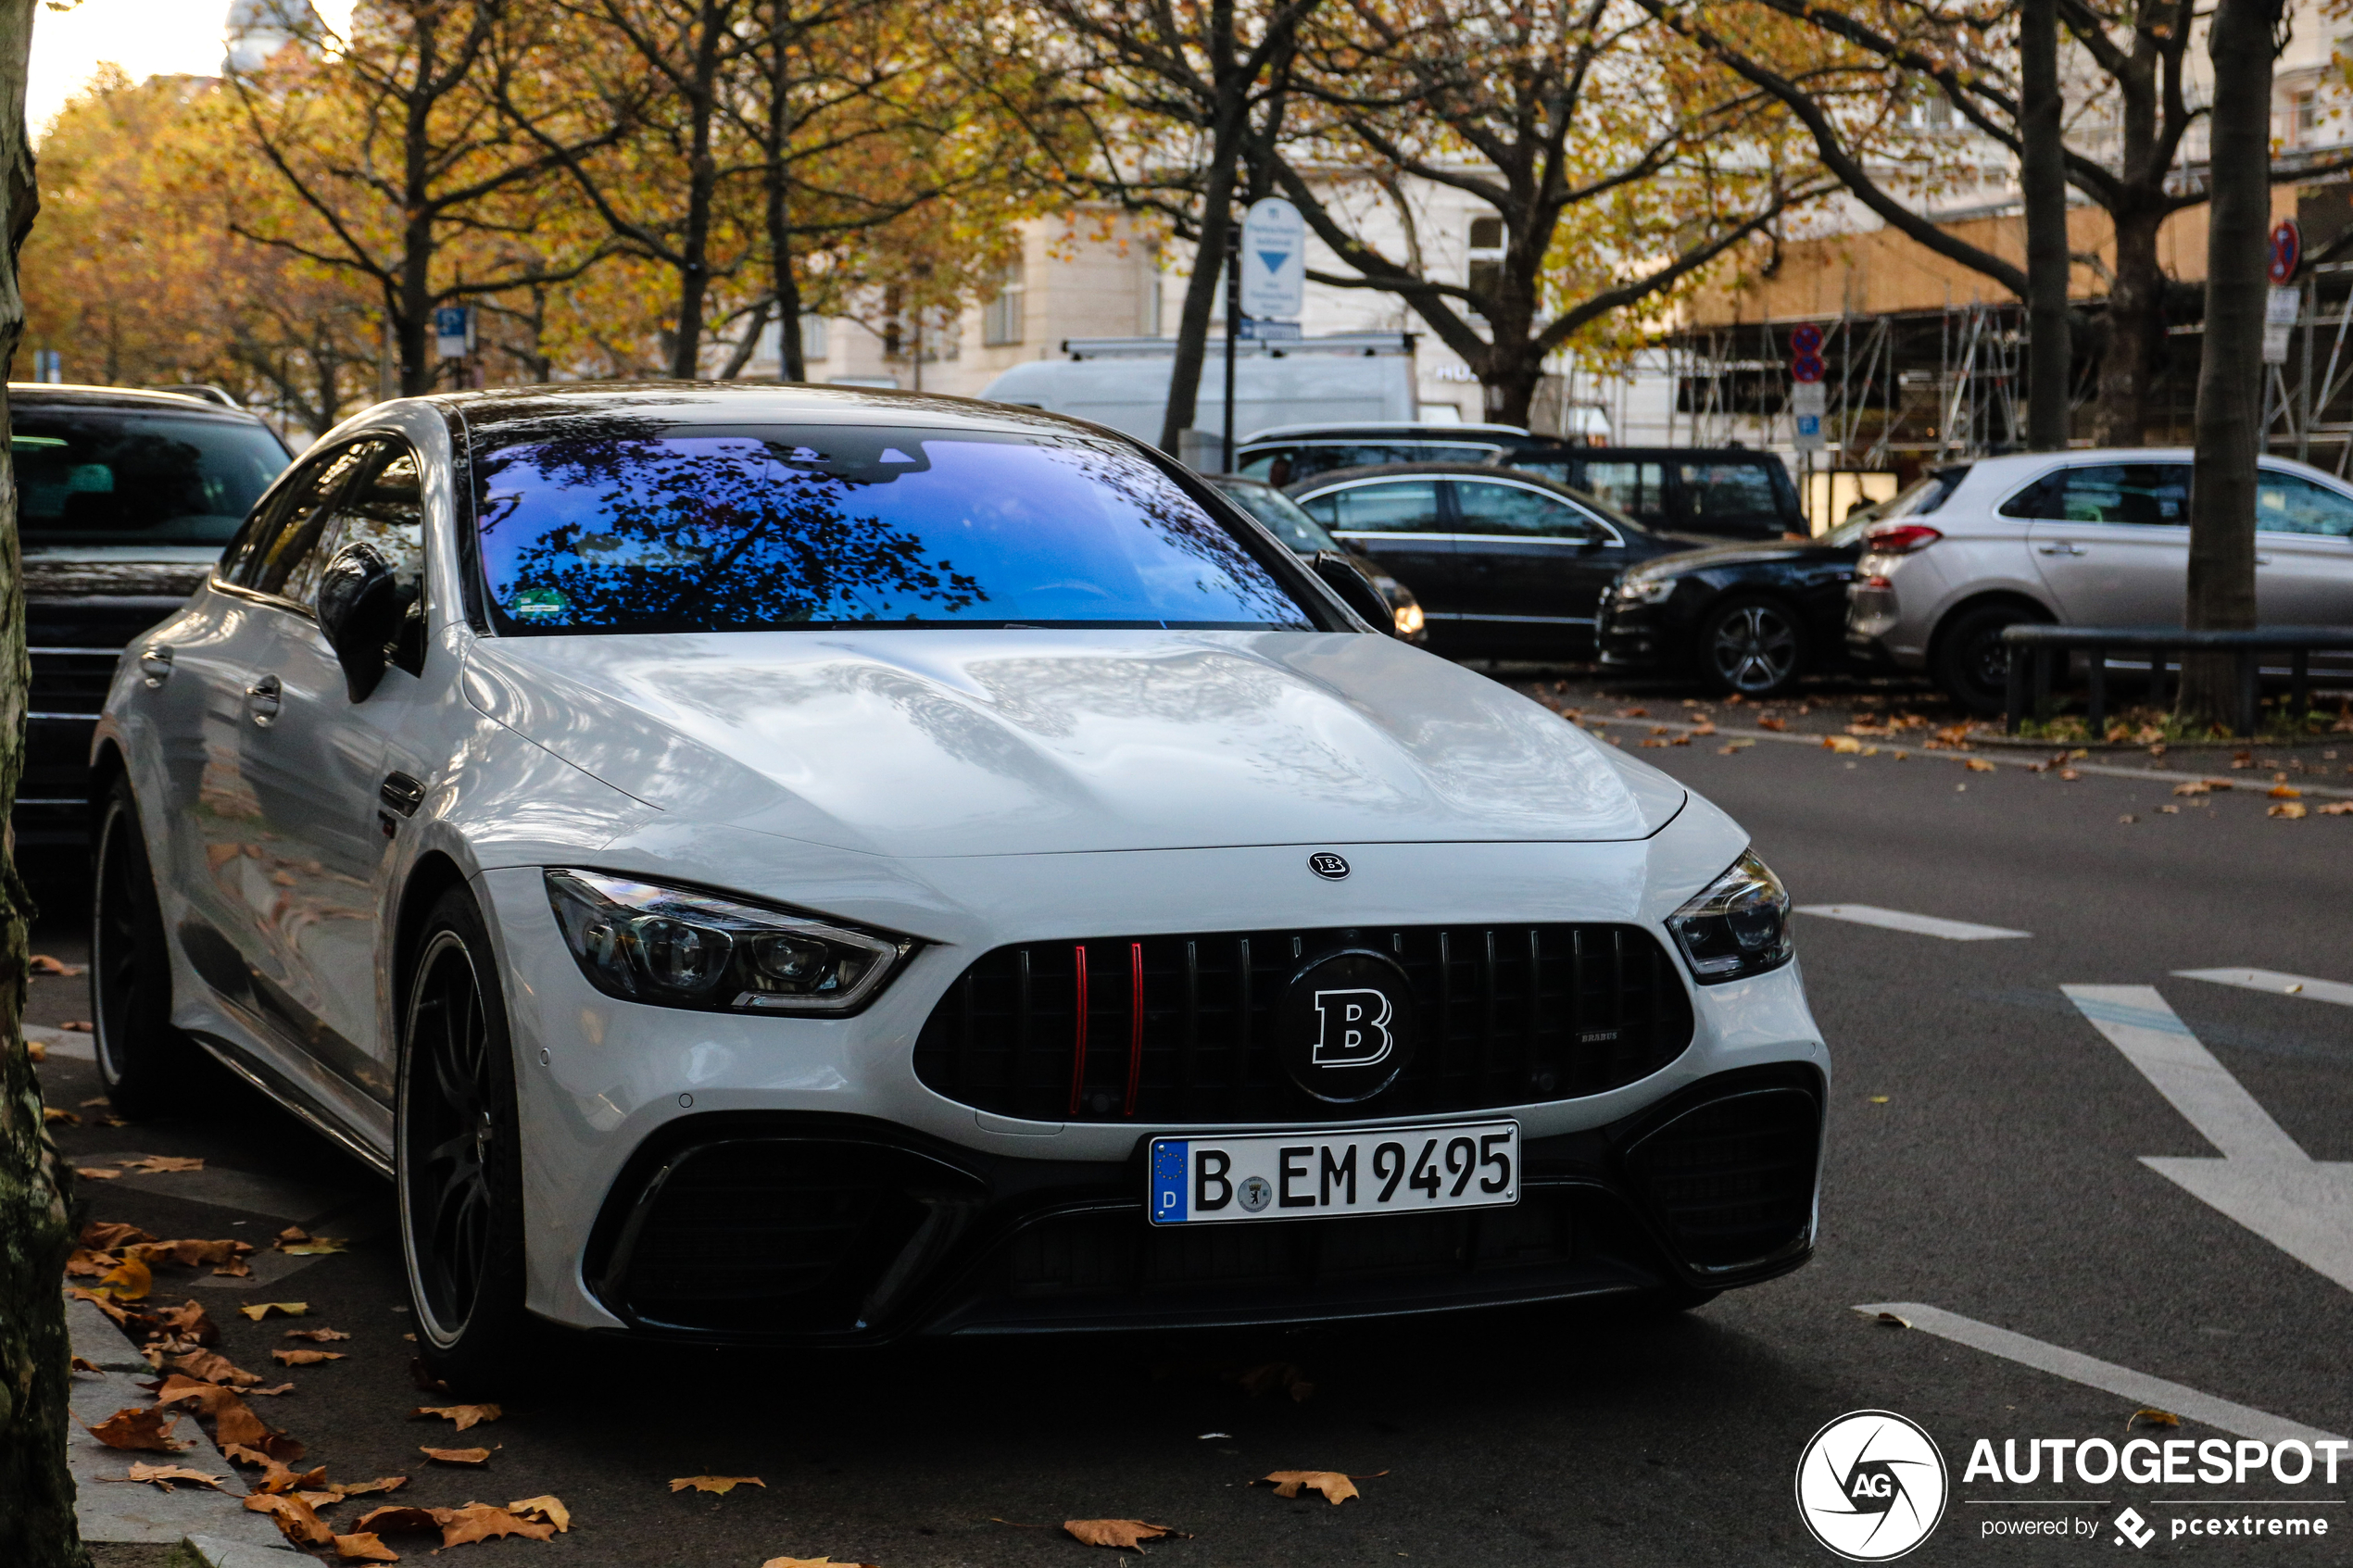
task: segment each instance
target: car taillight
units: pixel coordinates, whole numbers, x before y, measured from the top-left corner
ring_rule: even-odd
[[[1902,555],[1916,552],[1944,537],[1938,529],[1919,524],[1893,522],[1870,528],[1864,535],[1864,547],[1869,554]]]
[[[1861,584],[1864,588],[1873,590],[1886,590],[1892,588],[1892,581],[1883,574],[1873,574],[1863,578]]]

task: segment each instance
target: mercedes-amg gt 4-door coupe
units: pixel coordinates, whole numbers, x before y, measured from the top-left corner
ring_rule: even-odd
[[[1295,1322],[1618,1295],[1673,1309],[1796,1268],[1811,1251],[1828,1059],[1803,994],[1782,888],[1724,812],[1507,688],[1388,636],[1390,608],[1342,554],[1302,559],[1201,478],[1123,435],[1029,409],[866,390],[647,383],[460,394],[386,402],[332,432],[265,493],[206,583],[125,652],[94,739],[96,1055],[125,1109],[166,1107],[203,1050],[393,1179],[422,1356],[444,1377],[495,1382],[540,1327],[810,1346],[938,1335]]]

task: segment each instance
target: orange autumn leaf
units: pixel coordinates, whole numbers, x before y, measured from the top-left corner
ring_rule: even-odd
[[[139,1300],[148,1295],[153,1286],[152,1273],[145,1262],[131,1257],[102,1277],[98,1287],[120,1301]]]
[[[132,1224],[117,1222],[94,1222],[84,1226],[78,1239],[81,1246],[93,1250],[110,1251],[127,1244],[147,1242],[155,1239],[150,1234]]]
[[[380,1534],[401,1531],[438,1531],[453,1510],[407,1505],[387,1505],[371,1511],[361,1515],[353,1524],[356,1530]]]
[[[880,1568],[877,1564],[867,1563],[836,1562],[829,1555],[813,1559],[802,1559],[791,1557],[779,1557],[768,1560],[761,1564],[761,1568]]]
[[[381,1477],[363,1482],[330,1484],[328,1489],[345,1498],[348,1498],[390,1493],[406,1485],[409,1477],[401,1475]]]
[[[244,1506],[248,1510],[271,1515],[287,1538],[297,1546],[327,1546],[332,1544],[335,1533],[316,1512],[310,1504],[298,1496],[281,1493],[251,1494],[245,1499]]]
[[[486,1463],[494,1449],[481,1448],[460,1449],[445,1449],[421,1447],[420,1451],[435,1462],[458,1465],[482,1465]]]
[[[167,1369],[180,1372],[207,1382],[229,1386],[249,1386],[260,1383],[259,1376],[242,1370],[216,1352],[199,1348],[172,1358],[164,1363]]]
[[[172,1482],[183,1482],[217,1488],[221,1478],[184,1466],[143,1463],[134,1461],[131,1466],[126,1481],[153,1483],[165,1492],[172,1491]]]
[[[1349,1499],[1361,1496],[1351,1476],[1341,1473],[1301,1471],[1284,1471],[1269,1474],[1263,1480],[1275,1486],[1277,1495],[1287,1499],[1299,1497],[1304,1488],[1318,1491],[1335,1507]],[[1385,1475],[1388,1471],[1374,1474]]]
[[[412,1411],[412,1417],[439,1417],[452,1421],[457,1431],[461,1432],[480,1423],[494,1422],[501,1418],[502,1411],[498,1405],[486,1403],[432,1407],[417,1407]]]
[[[298,1316],[307,1315],[308,1302],[270,1302],[242,1305],[239,1310],[251,1321],[258,1323],[271,1315]]]
[[[764,1487],[764,1481],[755,1476],[734,1476],[698,1475],[672,1479],[669,1488],[674,1493],[691,1489],[698,1491],[724,1495],[738,1485],[750,1485]]]
[[[568,1509],[552,1494],[509,1503],[509,1510],[519,1516],[529,1517],[535,1514],[549,1524],[560,1533],[568,1533],[570,1517]]]
[[[44,1107],[44,1125],[64,1124],[80,1126],[82,1118],[75,1112],[56,1107]]]
[[[77,1176],[89,1179],[108,1180],[118,1179],[122,1173],[118,1169],[94,1166],[90,1167],[75,1166],[74,1170]]]
[[[346,1341],[352,1337],[349,1334],[328,1327],[286,1330],[283,1338],[299,1339],[319,1343],[326,1343]]]
[[[1140,1551],[1140,1542],[1163,1537],[1191,1538],[1190,1534],[1169,1527],[1135,1520],[1115,1519],[1065,1520],[1063,1528],[1077,1539],[1088,1545]]]
[[[192,1403],[204,1414],[217,1416],[226,1405],[241,1402],[236,1391],[175,1372],[168,1376],[157,1391],[156,1401],[158,1407],[183,1402]]]
[[[204,1170],[204,1159],[192,1157],[149,1156],[139,1160],[125,1162],[124,1168],[149,1173],[190,1173]]]
[[[522,1519],[507,1509],[483,1504],[472,1504],[449,1512],[443,1527],[444,1548],[519,1534],[536,1540],[549,1540],[556,1532],[552,1524]]]
[[[399,1555],[387,1548],[373,1533],[359,1532],[351,1534],[333,1536],[332,1543],[339,1559],[347,1562],[393,1562],[399,1561]]]
[[[272,1348],[271,1354],[274,1360],[284,1365],[309,1365],[344,1359],[345,1353],[306,1348]]]
[[[178,1412],[153,1408],[124,1408],[95,1425],[82,1424],[103,1445],[119,1449],[177,1452],[184,1446],[170,1439],[170,1434],[179,1416]]]

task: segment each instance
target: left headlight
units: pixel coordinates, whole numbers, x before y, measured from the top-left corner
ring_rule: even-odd
[[[1621,579],[1617,585],[1616,595],[1620,602],[1657,605],[1672,596],[1677,583],[1675,577],[1629,575]]]
[[[1667,922],[1700,985],[1718,984],[1764,972],[1789,961],[1794,950],[1789,929],[1790,899],[1777,877],[1753,852],[1745,853],[1705,890],[1676,911]]]
[[[916,945],[912,941],[716,896],[585,871],[550,868],[544,873],[548,897],[567,944],[591,985],[609,995],[639,1002],[706,1010],[837,1015],[851,1012],[872,998]]]

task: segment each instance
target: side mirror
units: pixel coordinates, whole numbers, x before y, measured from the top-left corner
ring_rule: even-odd
[[[315,600],[320,627],[344,671],[348,696],[357,704],[374,691],[389,663],[389,646],[396,636],[405,607],[393,566],[374,546],[355,542],[339,550],[323,571]]]
[[[1319,579],[1351,609],[1378,631],[1393,632],[1396,617],[1387,599],[1356,563],[1353,557],[1340,551],[1323,550],[1313,556],[1312,566]]]

